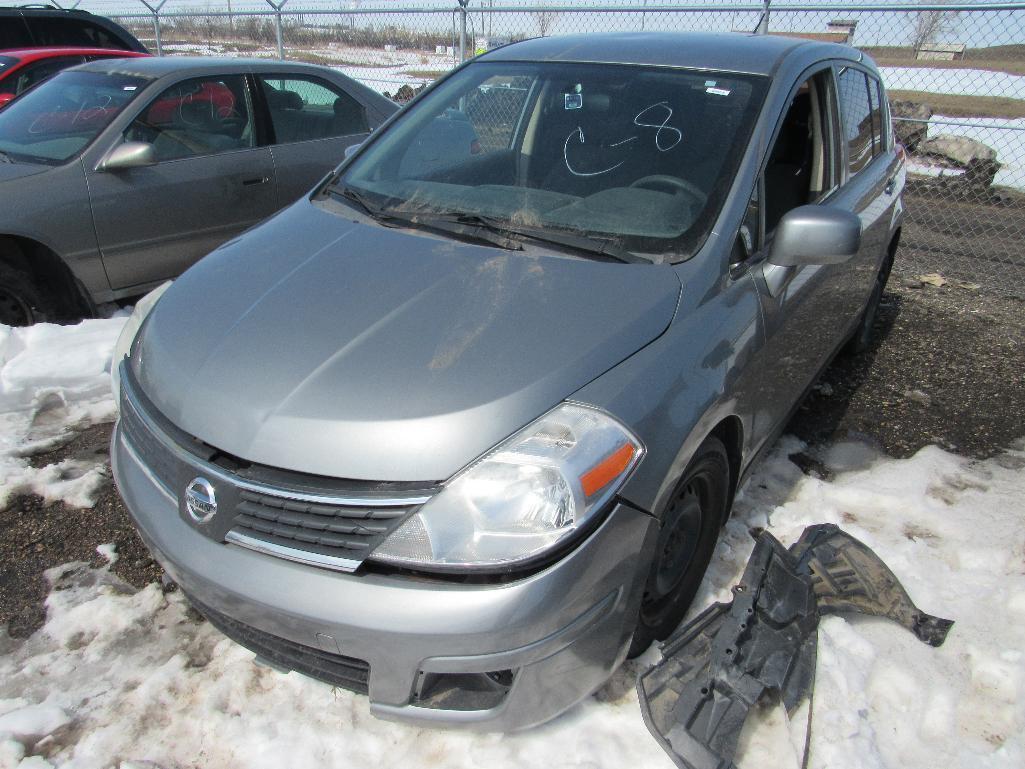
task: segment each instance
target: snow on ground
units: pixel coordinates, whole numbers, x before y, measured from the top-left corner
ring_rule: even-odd
[[[885,66],[880,68],[887,90],[910,90],[949,94],[1000,96],[1019,99],[1025,98],[1025,76],[987,70],[932,67],[901,67]]]
[[[0,769],[176,767],[273,767],[426,766],[673,767],[644,727],[632,683],[637,667],[621,670],[599,698],[590,698],[550,724],[524,733],[480,735],[391,724],[369,717],[366,699],[293,674],[285,675],[253,664],[253,655],[189,615],[180,593],[164,594],[155,583],[135,592],[106,569],[70,564],[51,570],[46,625],[19,645],[0,635]],[[725,532],[695,607],[728,598],[754,545],[748,530],[763,526],[789,545],[809,523],[834,522],[868,544],[888,563],[923,610],[956,620],[945,646],[934,650],[888,620],[829,617],[821,625],[809,766],[821,769],[879,769],[883,767],[1016,768],[1025,765],[1025,499],[1025,443],[988,462],[972,461],[929,447],[907,460],[891,460],[858,443],[840,443],[815,452],[833,475],[828,481],[804,475],[787,456],[806,448],[793,438],[782,439],[737,500],[735,517]],[[31,423],[43,393],[60,393],[63,424],[110,416],[112,404],[104,392],[111,348],[123,318],[64,327],[41,326],[25,331],[2,330],[4,439],[8,455],[32,440]],[[785,719],[768,710],[744,738],[739,767],[797,769],[802,719],[789,732]],[[658,657],[654,648],[643,657],[648,665]]]
[[[94,494],[107,476],[102,463],[71,460],[39,469],[31,467],[25,456],[29,453],[58,445],[72,435],[71,429],[113,418],[109,370],[111,351],[128,313],[122,310],[116,317],[84,321],[75,326],[65,327],[47,324],[15,329],[0,325],[0,505],[5,504],[11,494],[21,491],[34,491],[48,500],[63,499],[76,506],[92,505]]]

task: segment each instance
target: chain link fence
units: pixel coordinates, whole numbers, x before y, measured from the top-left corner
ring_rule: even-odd
[[[869,53],[879,65],[890,94],[895,129],[908,153],[907,217],[898,267],[904,275],[939,273],[948,280],[1025,298],[1025,3],[827,3],[802,5],[762,2],[733,5],[709,2],[672,4],[641,0],[616,5],[580,0],[572,4],[506,3],[494,0],[441,0],[390,5],[384,0],[216,0],[202,3],[172,0],[86,0],[77,7],[116,18],[160,54],[242,55],[298,59],[333,67],[402,102],[419,89],[475,53],[531,36],[613,31],[666,30],[731,31],[792,35],[855,45]],[[494,105],[516,97],[507,93],[488,100]]]

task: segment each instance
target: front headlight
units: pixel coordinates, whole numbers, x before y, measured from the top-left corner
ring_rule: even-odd
[[[603,507],[627,477],[644,452],[640,443],[620,422],[595,408],[565,403],[527,426],[460,473],[393,533],[372,553],[373,560],[409,566],[445,570],[501,567],[536,557],[565,541]]]
[[[120,362],[129,355],[132,343],[143,322],[165,291],[172,285],[172,281],[166,281],[139,300],[116,342],[112,356],[111,365],[111,387],[114,400],[115,409],[119,410],[120,402]]]

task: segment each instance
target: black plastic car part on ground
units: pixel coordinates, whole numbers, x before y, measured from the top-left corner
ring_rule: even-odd
[[[640,676],[638,690],[646,725],[677,765],[685,769],[727,769],[732,766],[738,740],[751,709],[765,697],[777,698],[791,715],[810,694],[815,680],[817,629],[820,616],[848,611],[889,618],[912,631],[922,642],[940,647],[954,622],[919,611],[893,573],[871,549],[834,525],[821,524],[808,527],[788,551],[768,532],[761,533],[740,583],[733,588],[733,602],[714,604],[668,640],[662,648],[663,660]]]
[[[148,53],[147,49],[131,34],[117,23],[107,18],[79,10],[65,10],[57,8],[46,8],[0,7],[0,50],[36,47],[58,47],[73,46],[117,49]]]

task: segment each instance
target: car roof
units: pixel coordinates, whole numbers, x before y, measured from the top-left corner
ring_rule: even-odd
[[[861,60],[861,53],[849,46],[774,35],[761,35],[737,33],[654,32],[618,32],[614,33],[582,34],[537,38],[510,44],[481,55],[478,59],[492,61],[537,61],[626,64],[663,66],[765,75],[771,75],[785,58],[796,55],[810,60],[834,58]]]
[[[24,62],[42,59],[74,55],[85,55],[111,57],[122,57],[126,58],[148,56],[146,54],[120,49],[68,46],[63,47],[38,47],[7,49],[0,51],[0,55],[16,58]]]
[[[0,19],[20,19],[25,26],[21,30],[28,40],[33,41],[39,29],[38,23],[51,19],[79,21],[84,26],[92,26],[102,28],[115,44],[112,48],[147,53],[145,47],[125,28],[110,18],[84,10],[72,8],[66,9],[55,6],[29,5],[14,6],[6,5],[0,6]]]
[[[80,71],[107,72],[114,72],[151,78],[158,78],[168,75],[203,75],[217,72],[234,73],[255,71],[260,72],[283,72],[287,71],[306,72],[317,71],[321,72],[334,70],[316,65],[262,58],[249,58],[194,56],[166,56],[164,57],[141,57],[126,61],[95,61],[80,65],[76,69]]]

